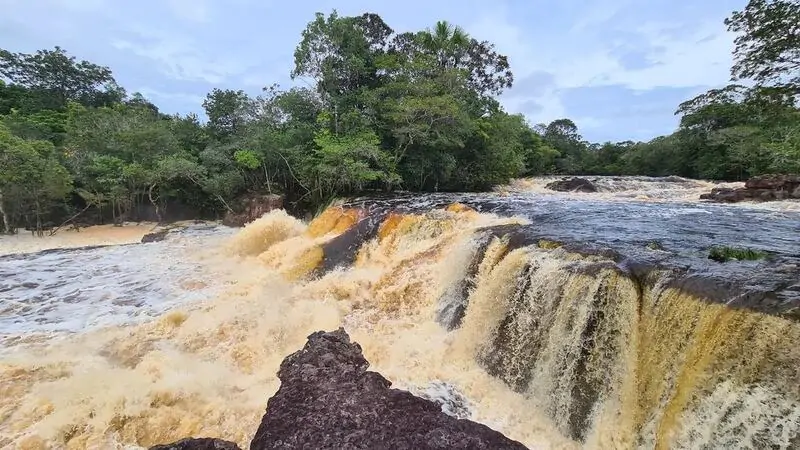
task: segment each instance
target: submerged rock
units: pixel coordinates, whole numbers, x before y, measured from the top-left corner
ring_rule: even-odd
[[[141,243],[146,243],[159,242],[164,240],[167,236],[170,230],[168,229],[162,229],[162,230],[154,232],[149,233],[144,235],[141,240]]]
[[[171,444],[153,446],[148,450],[242,450],[234,443],[220,439],[206,438],[187,438]]]
[[[434,402],[417,397],[408,392],[390,388],[392,383],[376,372],[366,371],[369,365],[357,343],[352,343],[343,328],[333,332],[319,332],[312,334],[304,348],[286,358],[281,365],[278,375],[281,381],[281,387],[268,403],[267,411],[251,444],[251,450],[282,448],[352,448],[439,449],[463,448],[478,449],[525,449],[523,445],[482,424],[449,416]]]
[[[448,383],[439,381],[434,381],[424,388],[411,389],[412,393],[417,396],[434,402],[439,405],[444,413],[450,416],[461,419],[469,419],[472,415],[473,406],[468,398],[464,395],[454,386]]]
[[[592,193],[597,192],[597,187],[590,181],[585,178],[571,178],[555,181],[547,184],[545,188],[552,190],[564,192],[579,192]]]

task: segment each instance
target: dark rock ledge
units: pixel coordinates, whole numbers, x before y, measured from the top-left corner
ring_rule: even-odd
[[[549,183],[544,187],[547,189],[563,192],[577,192],[592,193],[597,192],[597,187],[592,182],[584,178],[575,177],[571,178],[565,178]]]
[[[317,332],[311,335],[303,349],[289,356],[282,362],[278,375],[282,386],[268,402],[267,411],[250,445],[250,450],[277,449],[375,449],[379,448],[404,449],[526,449],[521,443],[512,440],[482,424],[449,416],[443,412],[437,403],[417,397],[406,391],[390,388],[391,382],[376,372],[367,371],[369,364],[363,355],[359,343],[351,342],[347,333],[341,329],[331,332]],[[187,439],[176,443],[153,447],[157,450],[231,450],[237,448],[233,443],[212,439]]]
[[[746,201],[769,201],[793,199],[800,199],[800,175],[772,174],[753,177],[746,181],[744,188],[715,188],[709,193],[700,195],[700,199],[718,202],[731,203]]]

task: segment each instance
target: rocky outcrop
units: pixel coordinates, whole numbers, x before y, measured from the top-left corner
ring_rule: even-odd
[[[597,187],[590,181],[584,178],[567,178],[556,181],[546,184],[545,188],[556,191],[565,192],[581,192],[590,193],[597,192]]]
[[[793,190],[800,186],[800,175],[770,174],[750,178],[745,184],[746,189],[756,190],[760,189],[777,191],[784,190]]]
[[[235,206],[233,211],[229,211],[222,220],[223,225],[234,227],[241,227],[259,218],[263,215],[273,210],[283,208],[283,197],[275,194],[259,195],[249,196],[239,201]]]
[[[278,374],[281,384],[280,390],[268,401],[267,411],[250,445],[250,450],[283,449],[452,449],[456,448],[483,449],[526,449],[521,443],[512,440],[484,425],[445,414],[439,404],[413,395],[409,392],[390,388],[391,382],[378,373],[367,370],[369,363],[364,357],[360,345],[352,341],[342,328],[332,332],[319,331],[310,335],[304,348],[287,357],[281,364]],[[171,444],[151,448],[159,450],[231,450],[237,448],[233,444],[217,440],[190,439]]]
[[[304,348],[285,359],[278,374],[282,384],[276,395],[269,400],[266,414],[251,444],[251,450],[282,448],[354,448],[439,449],[465,448],[476,449],[524,449],[523,445],[506,437],[484,425],[446,415],[436,403],[414,396],[408,392],[390,388],[391,382],[376,372],[366,371],[369,365],[357,343],[352,343],[343,328],[333,332],[319,332],[312,334]]]
[[[800,199],[800,175],[781,175],[769,174],[750,178],[745,184],[745,188],[715,188],[709,193],[700,195],[700,199],[729,203],[745,201],[768,201],[792,199]]]

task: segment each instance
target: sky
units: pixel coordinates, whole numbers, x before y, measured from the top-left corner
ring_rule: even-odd
[[[742,9],[747,0],[503,0],[487,1],[465,0],[317,0],[135,0],[0,0],[0,49],[28,53],[58,45],[76,57],[112,68],[117,82],[131,92],[140,92],[167,113],[201,113],[203,97],[214,88],[242,89],[253,95],[275,82],[286,88],[292,86],[289,74],[293,66],[293,53],[303,29],[317,11],[327,13],[335,9],[342,15],[376,12],[396,31],[414,31],[429,27],[441,19],[462,26],[473,37],[494,43],[498,52],[508,56],[515,79],[514,86],[503,94],[500,101],[508,112],[525,114],[533,125],[567,117],[575,122],[584,138],[592,142],[645,140],[674,131],[679,118],[673,115],[679,103],[711,88],[728,84],[734,36],[726,31],[723,21],[733,10]]]

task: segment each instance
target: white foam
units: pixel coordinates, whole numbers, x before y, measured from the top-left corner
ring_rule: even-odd
[[[115,325],[128,324],[158,316],[167,310],[181,304],[212,297],[222,285],[207,281],[209,274],[203,273],[197,249],[210,244],[220,237],[232,234],[234,229],[223,227],[194,226],[172,233],[163,242],[110,246],[90,249],[64,250],[7,257],[0,260],[0,341],[9,336],[30,333],[68,333]]]

